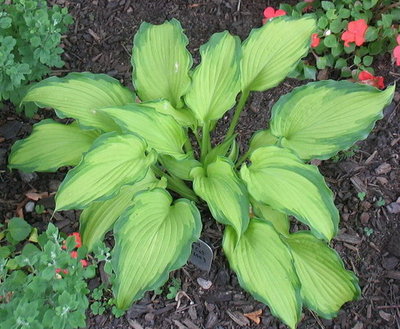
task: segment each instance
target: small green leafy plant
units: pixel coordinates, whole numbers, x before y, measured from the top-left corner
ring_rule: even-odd
[[[155,290],[168,280],[170,272],[183,266],[189,258],[192,243],[199,238],[202,225],[197,204],[206,202],[214,219],[225,226],[223,249],[242,286],[256,298],[269,306],[272,313],[293,329],[300,320],[302,307],[306,306],[326,318],[333,317],[344,303],[358,297],[360,292],[356,276],[345,269],[337,253],[326,244],[337,234],[339,218],[332,194],[316,167],[307,163],[311,159],[327,159],[366,137],[394,95],[394,85],[382,91],[373,87],[344,81],[328,81],[312,83],[295,89],[283,97],[274,105],[269,129],[259,131],[252,138],[248,151],[239,157],[235,128],[251,91],[265,91],[279,84],[309,50],[311,33],[316,29],[314,18],[306,17],[299,19],[279,17],[252,31],[244,43],[226,31],[214,34],[200,49],[201,63],[192,71],[192,57],[186,48],[188,41],[178,21],[172,20],[160,25],[142,24],[135,37],[132,55],[134,92],[124,87],[116,80],[102,74],[72,73],[63,78],[49,78],[33,86],[24,98],[24,102],[32,102],[55,109],[59,117],[75,118],[69,126],[52,120],[45,120],[35,125],[31,136],[13,145],[8,167],[28,171],[54,171],[63,166],[75,166],[66,176],[56,195],[56,210],[83,209],[80,220],[83,243],[90,251],[108,230],[114,229],[115,246],[111,254],[115,278],[113,289],[117,307],[125,311],[147,291]],[[212,145],[210,135],[217,123],[235,104],[240,93],[235,111],[224,141],[217,145]],[[310,227],[310,231],[291,233],[289,215]]]
[[[67,14],[67,9],[55,5],[48,9],[46,0],[16,0],[6,1],[2,0],[0,6],[0,101],[10,100],[18,107],[30,81],[38,80],[50,72],[50,67],[62,67],[64,63],[59,56],[63,51],[60,45],[62,33],[66,32],[68,25],[72,23],[72,17]],[[25,108],[28,115],[33,113],[35,107],[31,105]]]
[[[76,236],[70,237],[65,241],[60,237],[56,227],[50,223],[46,232],[38,236],[31,233],[32,227],[21,218],[14,218],[9,221],[7,229],[3,231],[8,244],[1,247],[0,270],[0,329],[20,328],[39,329],[61,329],[85,327],[85,313],[88,306],[88,300],[86,296],[89,292],[85,279],[92,277],[95,272],[95,265],[87,265],[86,260],[82,259],[85,254],[85,248],[80,248],[76,251],[78,244]],[[21,244],[30,235],[29,240]]]
[[[346,0],[323,1],[316,0],[300,1],[297,5],[281,4],[280,9],[285,11],[287,15],[294,17],[301,17],[311,11],[317,19],[317,29],[313,38],[313,53],[316,61],[304,61],[299,64],[295,71],[291,73],[292,77],[315,79],[317,70],[328,68],[335,69],[339,72],[341,77],[352,77],[357,79],[360,72],[366,70],[374,74],[372,65],[376,56],[393,50],[397,44],[396,37],[400,32],[400,8],[397,1],[391,0],[366,0],[362,1]],[[357,32],[357,36],[352,32]]]

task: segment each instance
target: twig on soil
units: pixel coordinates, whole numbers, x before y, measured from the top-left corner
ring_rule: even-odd
[[[399,308],[400,310],[400,305],[380,305],[382,306],[377,306],[377,309],[388,309]]]
[[[316,316],[314,312],[310,311],[312,315],[320,327],[322,329],[326,329],[322,322],[321,321],[318,316]]]

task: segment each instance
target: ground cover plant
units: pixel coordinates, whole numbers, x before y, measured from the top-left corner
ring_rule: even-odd
[[[46,0],[16,0],[6,1],[2,0],[0,6],[0,101],[11,100],[16,106],[17,110],[22,110],[19,106],[28,84],[33,81],[39,80],[49,73],[52,67],[62,67],[64,63],[59,55],[64,51],[60,46],[62,34],[66,32],[68,25],[72,23],[72,18],[68,13],[67,8],[61,8],[56,5],[48,8]],[[35,108],[32,103],[25,108],[28,115],[32,115]]]
[[[144,23],[135,38],[132,56],[134,69],[133,80],[140,104],[133,92],[120,85],[118,81],[102,74],[74,73],[64,78],[49,78],[35,85],[23,100],[54,108],[59,116],[77,119],[74,123],[67,125],[48,120],[36,125],[30,137],[14,145],[8,166],[26,171],[54,171],[65,165],[77,166],[68,173],[56,196],[56,210],[84,209],[80,219],[83,242],[89,249],[114,226],[116,245],[112,254],[116,278],[114,289],[117,306],[125,310],[146,291],[156,289],[168,279],[169,272],[183,265],[189,256],[191,243],[199,238],[201,227],[200,217],[196,205],[200,198],[206,201],[214,218],[226,226],[223,249],[242,286],[256,298],[268,305],[273,313],[292,328],[300,319],[302,304],[326,318],[334,316],[344,302],[357,298],[359,290],[355,275],[345,270],[337,254],[326,243],[336,234],[339,218],[331,193],[317,169],[306,162],[313,158],[326,159],[366,137],[381,114],[382,109],[393,98],[394,86],[381,91],[373,87],[344,81],[328,81],[308,84],[281,98],[273,108],[270,129],[261,131],[254,136],[247,153],[238,158],[234,130],[250,92],[267,90],[282,81],[308,51],[315,24],[312,18],[292,19],[284,17],[271,20],[261,28],[254,30],[243,44],[228,32],[216,33],[200,50],[202,62],[191,72],[192,60],[187,48],[187,40],[178,22],[173,20],[157,26]],[[220,145],[210,145],[210,135],[216,123],[234,104],[239,93],[240,97],[225,139]],[[290,233],[289,214],[310,227],[311,231]],[[177,193],[184,197],[171,204]],[[324,284],[327,276],[331,285]]]
[[[86,252],[81,246],[79,233],[75,233],[65,240],[60,236],[57,228],[51,222],[45,232],[40,234],[21,218],[12,218],[5,229],[0,232],[1,240],[6,239],[7,244],[0,248],[0,329],[17,328],[48,329],[58,328],[71,329],[85,326],[86,310],[89,304],[87,296],[89,292],[86,280],[95,275],[95,265],[89,263],[84,259]]]
[[[264,22],[277,15],[288,15],[294,17],[300,17],[312,12],[317,20],[317,29],[313,35],[312,47],[315,60],[300,62],[296,69],[290,76],[311,79],[316,79],[317,70],[328,68],[337,70],[341,77],[352,77],[358,79],[359,73],[366,70],[373,74],[374,70],[371,66],[378,55],[389,53],[393,55],[393,61],[399,65],[398,55],[394,50],[397,44],[396,38],[400,32],[399,22],[400,12],[399,2],[392,0],[372,0],[364,1],[342,0],[328,1],[308,0],[299,2],[295,5],[282,3],[277,11],[270,7],[264,11]]]

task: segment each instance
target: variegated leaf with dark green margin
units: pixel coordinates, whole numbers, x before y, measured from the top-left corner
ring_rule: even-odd
[[[63,166],[74,166],[78,164],[81,159],[83,153],[87,151],[98,136],[99,132],[92,130],[83,130],[75,123],[68,125],[62,124],[49,119],[34,125],[32,134],[28,138],[18,141],[12,146],[8,167],[18,169],[25,172],[42,171],[52,172]]]
[[[246,230],[249,220],[249,201],[247,191],[243,181],[239,179],[234,170],[233,165],[230,161],[221,157],[214,162],[210,164],[205,168],[201,167],[194,168],[191,173],[193,179],[193,189],[197,195],[207,202],[209,208],[214,218],[220,223],[233,226],[239,236]]]
[[[181,179],[191,181],[192,179],[190,175],[191,170],[196,167],[200,167],[201,163],[193,157],[193,154],[187,154],[185,158],[178,160],[171,156],[167,155],[160,156],[159,160],[160,160],[165,169],[170,173],[175,176]]]
[[[118,130],[118,126],[113,121],[97,111],[100,108],[112,106],[121,106],[135,101],[135,94],[131,91],[121,85],[119,81],[104,74],[95,74],[84,72],[86,73],[71,73],[62,78],[52,77],[35,84],[29,90],[22,102],[34,102],[43,107],[50,107],[55,109],[57,114],[61,118],[74,118],[83,126],[101,129],[106,132]]]
[[[156,154],[152,153],[146,155],[147,145],[142,139],[132,134],[120,135],[113,133],[108,133],[99,137],[94,143],[90,150],[85,155],[79,165],[70,171],[60,186],[56,196],[56,210],[77,209],[81,209],[87,206],[91,201],[97,201],[106,200],[117,194],[122,186],[127,185],[131,185],[144,178],[149,168],[156,161]]]
[[[142,23],[136,35],[135,35],[131,61],[133,66],[133,82],[139,96],[142,101],[149,101],[162,98],[166,99],[171,103],[174,108],[180,108],[183,104],[181,98],[187,91],[191,83],[189,75],[189,71],[192,65],[192,58],[190,53],[186,48],[188,40],[184,33],[180,24],[175,18],[160,25],[153,25],[146,22]]]
[[[335,317],[343,304],[349,301],[356,300],[360,295],[360,290],[357,279],[353,272],[345,270],[343,263],[338,254],[325,243],[319,240],[307,232],[298,232],[285,239],[292,254],[295,268],[301,284],[301,294],[305,305],[322,317],[329,319]]]
[[[277,210],[296,217],[297,219],[310,226],[314,234],[329,240],[336,234],[338,226],[339,218],[338,211],[335,206],[333,200],[333,194],[326,184],[323,177],[315,166],[304,164],[294,153],[287,149],[280,148],[276,146],[268,146],[259,148],[250,155],[251,166],[243,165],[241,169],[241,176],[246,183],[249,193],[255,200],[269,205]]]
[[[280,212],[265,204],[251,199],[250,200],[253,212],[255,216],[261,219],[264,219],[270,222],[274,227],[277,232],[283,235],[288,235],[290,227],[290,222],[287,214]]]
[[[295,68],[300,59],[308,53],[311,40],[312,33],[316,28],[316,23],[314,19],[309,16],[305,16],[299,19],[295,19],[287,17],[281,17],[275,18],[262,26],[261,28],[253,29],[249,36],[244,42],[242,46],[243,55],[241,63],[241,87],[243,91],[263,91],[276,86]]]
[[[115,224],[114,228],[116,244],[112,254],[112,264],[117,277],[113,287],[117,307],[125,310],[135,301],[141,298],[146,291],[157,289],[167,281],[170,272],[179,268],[184,265],[190,256],[192,243],[198,240],[202,228],[199,210],[187,199],[180,199],[172,203],[172,198],[166,190],[157,188],[150,191],[139,193],[134,200],[134,206],[128,209]]]
[[[169,101],[161,99],[163,100],[149,101],[140,103],[140,105],[149,107],[153,108],[158,112],[163,114],[172,116],[181,126],[186,127],[196,127],[197,123],[196,119],[193,114],[190,110],[186,108],[176,109],[171,105]]]
[[[395,91],[395,86],[388,87],[384,92],[373,87],[344,81],[322,81],[312,83],[296,88],[290,93],[282,97],[272,108],[271,133],[280,139],[281,145],[295,151],[301,159],[308,160],[314,158],[327,159],[341,150],[348,148],[357,141],[366,138],[377,120],[383,117],[382,111],[385,105],[389,104]]]
[[[185,159],[185,154],[182,148],[188,137],[183,128],[177,123],[173,117],[159,113],[153,108],[137,104],[130,104],[122,107],[105,108],[100,111],[111,117],[121,128],[125,132],[134,133],[142,137],[150,147],[155,149],[158,153],[170,155],[178,159]]]
[[[166,188],[166,181],[161,181],[156,178],[150,168],[145,177],[140,181],[133,185],[129,185],[122,187],[118,194],[112,198],[105,201],[97,201],[93,202],[86,208],[82,212],[80,216],[80,233],[82,238],[82,242],[90,252],[97,242],[102,241],[105,234],[107,232],[111,229],[115,222],[126,209],[133,204],[133,199],[135,194],[141,191],[157,187]]]
[[[235,103],[236,97],[240,90],[240,65],[241,51],[239,38],[233,36],[226,31],[213,34],[208,42],[200,47],[201,62],[195,70],[192,77],[192,85],[185,97],[185,101],[198,120],[201,127],[206,122],[220,119]]]
[[[271,313],[279,318],[291,328],[295,328],[300,319],[302,306],[300,294],[300,285],[294,269],[291,255],[287,247],[281,240],[278,233],[274,230],[273,226],[266,221],[254,218],[250,220],[248,228],[244,234],[238,239],[234,231],[230,226],[226,227],[223,242],[223,250],[228,259],[231,268],[237,274],[240,285],[256,299],[261,302],[269,306]]]

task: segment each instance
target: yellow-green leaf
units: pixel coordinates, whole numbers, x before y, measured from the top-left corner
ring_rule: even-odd
[[[135,101],[135,94],[120,84],[118,80],[112,78],[104,74],[95,74],[84,72],[86,73],[70,73],[65,78],[51,77],[33,85],[24,98],[22,102],[34,102],[43,107],[50,107],[55,109],[57,114],[61,118],[74,118],[83,126],[97,128],[107,132],[117,130],[118,126],[113,121],[97,111],[98,109],[109,106],[121,106]]]
[[[194,72],[192,79],[192,85],[185,97],[185,101],[196,116],[201,126],[206,122],[220,119],[226,111],[233,107],[235,103],[236,97],[240,90],[240,66],[239,64],[241,56],[240,41],[238,37],[234,37],[226,31],[213,35],[208,42],[200,47],[201,62]]]
[[[273,225],[276,231],[283,235],[288,235],[290,227],[290,222],[287,214],[280,212],[265,204],[255,200],[251,200],[252,209],[254,213],[258,218],[267,220]]]
[[[56,195],[56,210],[75,209],[81,209],[87,206],[90,202],[98,200],[106,200],[117,194],[122,186],[129,185],[141,180],[146,174],[149,168],[156,160],[156,155],[153,153],[146,155],[145,151],[147,147],[146,143],[141,139],[134,135],[119,135],[115,133],[107,133],[98,138],[78,166],[68,172]]]
[[[134,133],[142,137],[150,147],[155,149],[158,153],[170,155],[180,159],[184,159],[185,155],[182,148],[187,138],[187,136],[183,128],[177,123],[173,117],[159,113],[153,108],[137,104],[130,104],[123,107],[104,108],[100,111],[111,117],[121,128],[125,132]]]
[[[179,268],[185,264],[190,255],[192,243],[199,238],[201,230],[201,221],[199,212],[192,202],[185,199],[180,199],[172,203],[172,198],[165,190],[157,188],[150,191],[139,193],[134,200],[134,206],[128,209],[115,224],[114,228],[116,244],[112,254],[113,267],[116,274],[116,281],[113,288],[115,295],[117,308],[126,309],[135,301],[141,298],[146,291],[159,288],[168,278],[170,272]]]
[[[243,165],[241,169],[241,175],[247,185],[250,194],[256,201],[267,204],[277,210],[293,216],[309,226],[316,235],[329,240],[336,234],[339,220],[338,211],[333,202],[333,194],[329,189],[326,184],[323,177],[315,166],[304,164],[294,153],[287,149],[283,149],[276,146],[268,146],[260,148],[253,152],[250,158],[251,164],[249,167]]]
[[[190,173],[193,168],[201,166],[201,163],[193,157],[193,154],[189,154],[183,159],[178,160],[171,156],[167,155],[161,156],[160,160],[163,165],[168,172],[177,177],[184,180],[192,180]]]
[[[348,148],[357,141],[366,138],[377,120],[382,118],[382,110],[391,100],[395,90],[394,86],[388,87],[384,92],[373,87],[344,81],[322,81],[308,84],[295,89],[290,93],[282,97],[274,106],[272,110],[271,133],[280,139],[281,145],[295,151],[301,159],[308,160],[314,158],[327,159],[341,150]]]
[[[82,243],[91,251],[95,244],[103,239],[105,233],[109,231],[121,214],[125,211],[127,207],[133,204],[133,199],[135,194],[141,191],[159,186],[160,187],[166,187],[166,182],[162,182],[156,178],[150,169],[144,179],[132,185],[129,185],[122,187],[119,193],[112,198],[105,201],[97,201],[93,202],[86,208],[82,212],[80,216],[80,231],[82,238]]]
[[[193,184],[193,188],[196,194],[206,201],[214,218],[219,222],[224,224],[233,226],[239,236],[246,230],[249,220],[249,201],[246,188],[243,182],[236,174],[230,161],[221,157],[214,162],[210,164],[205,168],[201,167],[197,167],[192,170],[191,175],[194,179]]]
[[[149,101],[162,98],[166,99],[171,103],[174,108],[180,108],[183,104],[181,98],[186,92],[190,85],[189,71],[192,65],[192,59],[190,53],[186,48],[188,40],[184,33],[180,24],[175,18],[160,25],[153,25],[145,22],[141,24],[139,30],[135,36],[131,62],[133,66],[133,81],[138,94],[142,101]]]
[[[228,226],[225,230],[223,244],[223,250],[228,259],[231,268],[234,270],[238,277],[240,285],[252,295],[256,299],[269,306],[271,313],[278,317],[291,328],[294,328],[300,319],[302,304],[300,293],[300,285],[296,274],[294,270],[291,256],[289,251],[271,224],[259,219],[251,219],[247,231],[238,239],[233,229]]]
[[[25,172],[42,171],[52,172],[63,166],[74,166],[78,164],[81,159],[83,153],[87,151],[99,134],[96,130],[81,130],[77,124],[64,125],[49,119],[34,125],[32,134],[28,138],[18,141],[12,146],[8,167],[19,169]]]
[[[262,91],[274,87],[284,79],[296,66],[299,60],[307,54],[310,45],[311,35],[316,27],[315,20],[307,16],[297,19],[286,17],[282,17],[276,18],[261,27],[257,29],[253,29],[249,36],[244,42],[242,47],[243,53],[243,57],[241,63],[241,84],[242,90],[253,91]]]
[[[356,276],[352,272],[345,270],[343,263],[336,252],[323,242],[319,240],[309,233],[305,232],[300,232],[291,235],[286,241],[292,254],[295,268],[301,284],[301,294],[304,304],[310,309],[316,312],[321,316],[329,319],[335,317],[343,304],[356,299],[360,296],[360,290]]]

